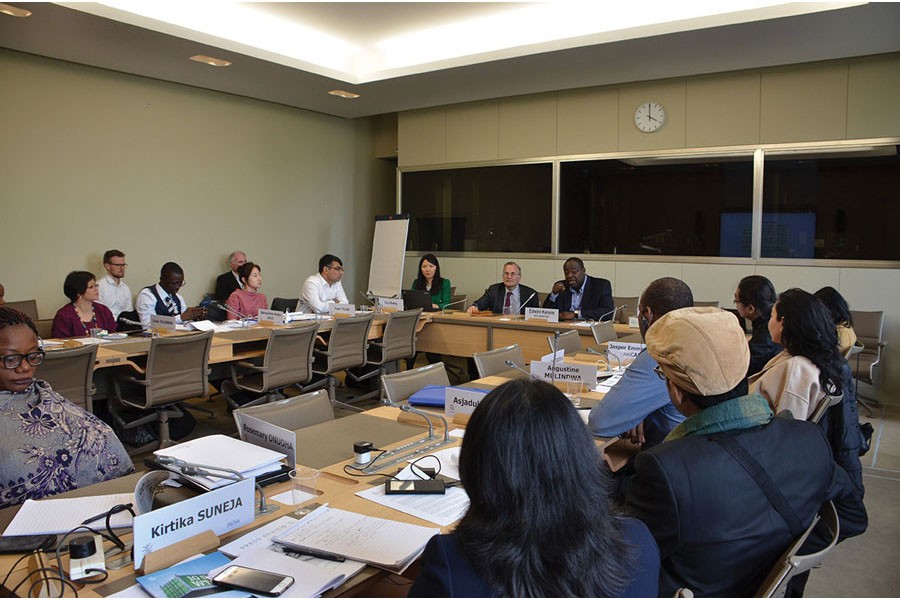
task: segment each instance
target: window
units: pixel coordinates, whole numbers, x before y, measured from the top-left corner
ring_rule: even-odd
[[[762,257],[885,260],[900,260],[900,160],[895,146],[886,146],[870,151],[866,156],[831,153],[787,158],[767,154],[764,169],[763,203]]]
[[[742,157],[595,160],[562,163],[560,177],[560,252],[564,254],[596,253],[609,254],[707,256],[750,256],[750,230],[752,206],[753,164],[751,155]]]
[[[408,249],[414,251],[448,251],[549,253],[551,249],[552,165],[547,163],[404,172],[402,176],[401,211],[411,215],[411,223]]]

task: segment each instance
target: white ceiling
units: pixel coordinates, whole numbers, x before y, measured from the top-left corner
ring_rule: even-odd
[[[557,90],[850,57],[900,51],[900,3],[789,3],[747,9],[747,2],[589,2],[558,0],[528,3],[251,3],[195,2],[9,3],[33,11],[30,18],[15,18],[0,14],[0,47],[281,103],[349,118],[452,103]],[[233,61],[232,67],[216,68],[186,60],[197,53]],[[326,94],[336,87],[362,94],[350,101]],[[723,6],[732,12],[714,15],[710,9]]]

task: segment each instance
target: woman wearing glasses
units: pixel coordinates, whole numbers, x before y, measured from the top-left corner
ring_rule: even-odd
[[[70,302],[57,311],[52,324],[52,334],[53,338],[89,337],[103,331],[110,333],[116,332],[116,323],[111,311],[104,305],[98,302],[99,298],[99,287],[93,274],[85,271],[73,271],[68,274],[64,282],[63,290]]]
[[[36,499],[122,476],[133,471],[133,464],[122,444],[108,426],[95,416],[74,405],[54,391],[46,382],[34,378],[36,368],[43,362],[44,353],[39,344],[36,327],[29,317],[14,309],[0,305],[0,508],[22,503],[27,499]]]

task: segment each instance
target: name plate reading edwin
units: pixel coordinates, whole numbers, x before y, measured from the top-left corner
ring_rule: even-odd
[[[381,308],[382,312],[396,312],[405,310],[402,298],[376,297],[375,299],[377,306]]]
[[[558,323],[559,319],[558,317],[559,313],[558,309],[537,308],[527,307],[525,310],[525,320],[540,320],[552,323]]]
[[[608,342],[608,355],[617,356],[620,360],[635,359],[646,346],[642,343],[624,342]]]
[[[452,387],[448,387],[445,391],[445,416],[451,418],[457,414],[471,414],[486,395],[488,391],[478,391]]]
[[[336,317],[355,317],[356,311],[354,304],[334,303],[329,306],[329,313]]]
[[[582,364],[557,362],[555,366],[555,380],[562,382],[580,382],[588,386],[592,390],[597,384],[597,368],[596,364]],[[551,374],[554,369],[553,362],[545,362],[531,361],[530,366],[531,375],[536,378],[546,381],[551,381]]]
[[[287,464],[293,467],[296,463],[296,431],[289,430],[254,416],[236,412],[235,415],[241,440],[258,446],[282,453],[287,454]]]
[[[258,312],[258,323],[269,323],[279,325],[284,324],[285,320],[285,314],[280,311],[264,309],[260,309]]]
[[[133,521],[134,553],[134,563],[137,569],[141,567],[144,557],[151,552],[161,549],[198,534],[206,530],[212,530],[218,536],[253,522],[254,517],[255,483],[254,478],[249,478],[151,512],[136,516]]]
[[[150,327],[153,332],[176,332],[176,317],[171,315],[150,315]]]

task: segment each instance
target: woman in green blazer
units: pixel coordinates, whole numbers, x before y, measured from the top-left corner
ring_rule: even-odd
[[[441,309],[451,302],[451,284],[450,280],[442,277],[440,271],[440,266],[437,257],[430,253],[423,256],[420,260],[417,279],[412,282],[411,289],[429,291],[432,297],[433,307]]]

